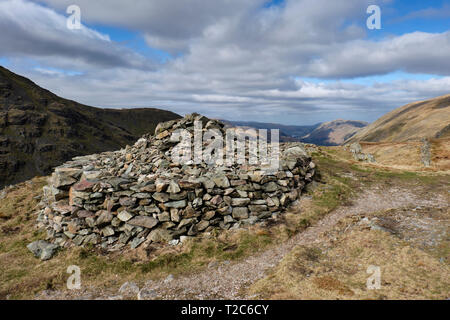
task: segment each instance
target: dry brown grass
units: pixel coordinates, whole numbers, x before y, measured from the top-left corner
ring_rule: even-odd
[[[431,158],[432,163],[442,170],[450,170],[450,138],[445,138],[447,139],[432,139],[431,142],[431,148],[432,160]]]
[[[433,138],[438,136],[442,138],[449,137],[450,132],[448,128],[450,116],[450,95],[446,95],[429,100],[415,102],[396,109],[386,114],[368,126],[360,130],[346,142],[364,141],[379,142],[391,142],[410,141],[414,140],[418,141],[422,138]]]
[[[414,168],[419,168],[423,167],[421,161],[420,152],[421,142],[415,142],[383,143],[376,143],[360,142],[364,153],[368,153],[373,154],[376,160],[377,164],[399,168],[409,169]]]
[[[381,143],[360,142],[364,153],[370,153],[374,155],[376,160],[376,164],[383,166],[388,166],[392,168],[414,170],[439,171],[450,171],[450,139],[446,138],[447,139],[430,139],[431,149],[431,168],[424,168],[421,159],[420,149],[423,143],[421,141],[399,142],[379,142]]]
[[[267,229],[252,227],[247,230],[234,230],[216,233],[190,241],[182,246],[173,247],[168,245],[154,244],[148,247],[142,246],[136,250],[129,250],[113,253],[107,253],[93,247],[73,247],[62,249],[50,261],[41,261],[33,256],[26,247],[30,242],[40,239],[45,239],[45,232],[36,228],[36,207],[43,187],[46,183],[45,178],[38,178],[19,184],[9,190],[0,203],[0,299],[13,299],[34,298],[36,294],[44,290],[64,290],[66,282],[69,276],[66,272],[68,265],[78,265],[82,272],[82,288],[91,288],[101,296],[102,289],[112,295],[125,281],[134,281],[141,284],[150,279],[158,279],[170,275],[201,270],[213,261],[237,260],[263,249],[273,242],[279,242],[289,236],[283,220]]]
[[[323,152],[332,158],[342,161],[347,161],[351,163],[358,163],[362,166],[368,167],[415,171],[442,172],[450,172],[450,138],[444,138],[442,139],[430,139],[431,167],[425,168],[421,161],[421,153],[420,149],[423,144],[421,141],[397,142],[360,142],[363,153],[374,155],[376,162],[372,163],[359,162],[354,160],[350,152],[343,147],[339,146],[335,147],[322,147]]]
[[[450,270],[448,264],[440,262],[437,258],[420,249],[413,247],[408,243],[389,233],[381,231],[375,231],[361,227],[355,227],[348,231],[343,232],[356,221],[341,222],[338,232],[334,232],[314,246],[298,246],[272,271],[268,277],[257,282],[249,289],[249,293],[254,294],[259,298],[272,299],[447,299],[450,295]],[[369,276],[366,272],[369,265],[379,266],[381,270],[381,290],[367,290],[366,281]]]

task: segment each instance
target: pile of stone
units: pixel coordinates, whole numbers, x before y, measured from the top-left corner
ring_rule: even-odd
[[[354,159],[358,161],[367,162],[373,163],[375,160],[374,156],[371,154],[367,154],[362,152],[362,148],[360,144],[356,142],[357,143],[352,143],[349,147],[349,149],[352,154]]]
[[[174,244],[201,233],[219,229],[225,230],[259,223],[278,215],[297,199],[306,183],[311,181],[315,172],[315,165],[305,151],[301,143],[279,144],[280,158],[279,170],[270,174],[264,173],[259,166],[246,163],[227,165],[222,164],[212,165],[190,161],[182,164],[173,161],[172,153],[177,143],[172,135],[179,128],[194,132],[194,120],[203,123],[203,131],[213,128],[225,135],[224,124],[193,113],[181,119],[162,123],[157,127],[154,134],[145,135],[133,145],[118,151],[78,157],[56,168],[44,190],[42,207],[38,214],[39,225],[47,229],[48,240],[61,246],[93,244],[108,250],[118,250],[127,245],[135,248],[146,242],[168,242]]]

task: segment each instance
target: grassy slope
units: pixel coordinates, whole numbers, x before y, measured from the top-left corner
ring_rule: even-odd
[[[412,103],[396,109],[383,116],[351,137],[346,143],[351,143],[356,141],[377,142],[398,142],[418,140],[422,138],[442,138],[449,137],[450,133],[450,95],[445,95],[433,99]]]
[[[447,299],[449,294],[449,268],[433,256],[383,231],[372,231],[358,227],[350,230],[347,229],[344,235],[339,235],[333,246],[298,246],[288,254],[269,276],[253,285],[249,292],[258,294],[259,297],[273,299]],[[381,273],[381,290],[367,290],[366,282],[369,275],[366,271],[369,265],[374,265],[380,267]],[[348,221],[338,232],[342,233],[344,229],[350,227],[354,222]]]
[[[267,277],[255,283],[249,288],[247,293],[264,299],[447,299],[450,294],[450,240],[448,236],[448,224],[441,225],[443,220],[448,222],[450,212],[446,209],[434,211],[424,207],[419,213],[421,218],[425,215],[438,215],[434,228],[443,228],[446,236],[432,246],[423,246],[424,239],[420,237],[414,225],[401,233],[410,233],[411,237],[399,237],[397,233],[373,230],[361,222],[364,217],[375,218],[390,221],[396,214],[405,219],[397,210],[348,217],[343,220],[330,232],[318,238],[318,242],[308,246],[298,246],[282,259],[279,265],[274,268]],[[449,187],[449,174],[437,174],[382,168],[375,166],[363,166],[342,161],[343,151],[339,148],[330,148],[326,150],[326,156],[318,162],[327,166],[327,177],[331,173],[346,176],[350,173],[357,178],[352,187],[353,192],[369,185],[408,187],[420,186],[424,194],[432,194],[439,190],[445,192]],[[369,276],[365,270],[370,264],[381,267],[381,290],[366,290],[366,281]],[[344,178],[343,182],[348,185]]]

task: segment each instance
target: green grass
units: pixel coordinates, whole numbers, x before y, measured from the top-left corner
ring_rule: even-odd
[[[254,234],[240,230],[238,234],[234,235],[234,239],[229,242],[224,242],[217,239],[203,239],[191,240],[190,246],[187,252],[176,254],[164,254],[151,261],[141,264],[140,269],[145,273],[153,272],[167,274],[179,274],[190,270],[193,268],[198,268],[206,266],[210,261],[229,261],[238,260],[242,258],[265,248],[272,243],[272,238],[267,234]]]
[[[378,171],[371,171],[374,177],[382,180],[387,179],[391,180],[396,179],[401,180],[406,182],[413,181],[419,182],[425,184],[432,184],[440,181],[438,177],[428,174],[424,174],[417,172],[403,171],[399,172],[385,171],[380,170]]]
[[[349,194],[350,190],[346,185],[342,184],[337,184],[329,186],[326,191],[320,194],[317,194],[313,196],[316,205],[323,207],[331,211],[339,206],[348,199]]]

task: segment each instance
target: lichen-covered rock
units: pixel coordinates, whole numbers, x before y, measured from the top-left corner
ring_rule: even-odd
[[[375,157],[371,154],[367,154],[362,152],[362,148],[360,144],[356,142],[350,145],[349,149],[352,154],[354,159],[358,161],[363,161],[371,163],[375,162]]]
[[[135,296],[135,297],[139,294],[140,290],[136,283],[132,282],[126,282],[119,288],[118,293],[120,294],[127,297]]]
[[[32,252],[35,256],[36,257],[44,261],[47,260],[51,259],[54,255],[59,247],[56,245],[43,240],[38,240],[27,245],[27,249]]]
[[[128,221],[128,224],[134,226],[138,226],[146,228],[151,229],[158,224],[158,220],[152,217],[146,216],[138,216]]]

